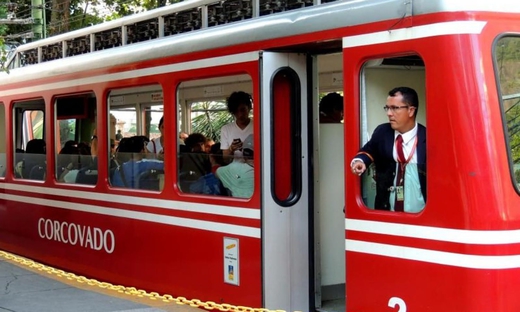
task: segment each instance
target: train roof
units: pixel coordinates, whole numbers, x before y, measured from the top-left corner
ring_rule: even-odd
[[[15,58],[11,60],[11,72],[2,78],[4,84],[26,81],[28,77],[44,78],[77,71],[105,68],[109,64],[113,66],[206,50],[246,43],[286,37],[375,22],[396,19],[408,16],[439,12],[470,11],[520,12],[520,0],[457,0],[414,0],[406,2],[402,0],[342,0],[263,16],[260,0],[251,0],[251,18],[209,27],[212,16],[209,11],[214,12],[215,0],[190,0],[153,10],[23,45],[16,49]],[[107,35],[118,36],[121,42],[127,42],[131,31],[147,26],[150,31],[149,22],[158,32],[154,39],[97,50],[94,41]],[[201,24],[200,29],[165,36],[167,19],[178,18],[183,12],[200,13],[195,15]],[[90,51],[76,55],[67,55],[77,40],[90,41]],[[54,60],[42,59],[42,54],[50,49],[61,51]],[[38,53],[38,61],[33,64],[24,63],[30,56]],[[225,2],[235,0],[218,1],[219,7],[225,7]]]

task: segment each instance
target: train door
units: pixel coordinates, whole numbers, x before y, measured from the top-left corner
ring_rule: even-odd
[[[307,56],[302,54],[294,54],[263,52],[261,58],[262,133],[261,137],[263,158],[262,167],[262,215],[263,275],[264,306],[269,309],[282,309],[288,311],[308,311],[311,299],[310,282],[312,273],[310,256],[312,253],[309,208],[309,179],[311,167],[311,161],[308,154],[309,144],[307,100]]]
[[[405,237],[413,237],[405,233],[415,226],[427,224],[425,216],[428,209],[426,199],[426,171],[425,160],[431,152],[425,148],[429,130],[426,115],[431,104],[427,102],[427,71],[425,66],[428,54],[435,50],[435,45],[426,41],[409,40],[405,42],[379,39],[378,35],[368,36],[374,43],[347,38],[343,39],[343,52],[345,87],[350,87],[350,95],[345,101],[345,155],[345,166],[349,169],[353,157],[375,159],[360,177],[347,170],[345,180],[346,207],[345,228],[346,287],[346,311],[406,311],[416,299],[416,290],[426,281],[417,272],[431,272],[431,268],[420,270],[422,263],[414,261],[419,248],[410,248]],[[394,184],[399,175],[397,165],[391,160],[398,144],[395,138],[400,134],[408,140],[400,146],[409,154],[404,172],[401,200]],[[395,105],[391,98],[400,94],[406,96],[405,105]],[[359,153],[357,151],[371,139],[371,146]],[[397,39],[405,30],[391,33]],[[400,200],[404,208],[396,208]],[[408,125],[403,127],[404,120],[408,120]],[[406,34],[414,33],[406,29]],[[430,67],[430,73],[436,71]]]
[[[345,281],[344,224],[344,125],[342,120],[343,102],[343,84],[342,53],[319,55],[315,57],[313,76],[314,85],[312,89],[317,91],[313,105],[313,134],[314,139],[313,144],[314,174],[313,178],[314,192],[313,220],[314,226],[314,307],[321,311],[345,311]],[[345,96],[349,97],[349,91],[345,90]]]

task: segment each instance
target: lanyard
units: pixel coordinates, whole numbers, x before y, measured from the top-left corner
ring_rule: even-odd
[[[414,142],[414,144],[410,153],[408,157],[404,163],[399,162],[399,158],[398,160],[399,164],[403,166],[406,166],[412,158],[415,152],[417,146],[418,140],[418,136],[416,135]],[[404,151],[403,149],[403,153],[404,155]]]
[[[404,163],[399,162],[399,159],[398,162],[401,171],[400,180],[395,182],[399,186],[403,185],[404,178],[406,165],[409,163],[413,156],[415,152],[417,145],[418,141],[418,137],[417,134],[411,151],[408,157]],[[402,152],[403,152],[404,155],[404,149]]]

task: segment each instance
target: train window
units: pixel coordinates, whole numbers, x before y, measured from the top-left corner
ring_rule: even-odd
[[[253,127],[252,111],[253,103],[251,95],[253,89],[251,77],[247,75],[230,76],[190,81],[182,82],[177,89],[178,110],[180,123],[178,139],[178,177],[177,186],[181,192],[195,194],[229,196],[247,198],[252,196],[254,188],[254,168]]]
[[[426,140],[425,69],[423,60],[415,54],[405,57],[400,57],[371,60],[364,64],[361,74],[361,135],[362,147],[351,163],[352,172],[362,175],[362,195],[365,205],[372,209],[417,213],[423,210],[426,202]]]
[[[164,153],[167,149],[163,149],[164,142],[162,134],[164,130],[163,107],[163,92],[161,86],[157,85],[146,86],[115,90],[110,91],[108,98],[110,116],[109,135],[110,144],[116,145],[117,149],[109,154],[110,172],[110,185],[116,187],[129,188],[156,191],[162,191],[164,184]]]
[[[0,178],[1,178],[5,177],[6,171],[6,144],[7,140],[4,140],[4,144],[0,144]],[[4,104],[0,102],[0,136],[4,138],[8,137],[6,132],[5,131],[5,115]]]
[[[14,131],[14,147],[15,151],[14,160],[14,174],[16,178],[36,180],[44,180],[46,175],[46,143],[44,139],[45,135],[45,104],[43,100],[32,100],[34,101],[18,102],[13,105]]]
[[[58,182],[85,184],[96,184],[97,180],[97,163],[93,157],[90,144],[91,138],[95,133],[95,128],[96,120],[95,116],[96,108],[96,99],[93,93],[73,96],[59,97],[55,99],[55,140],[56,144],[55,151],[55,177]]]
[[[508,151],[512,172],[512,176],[516,187],[520,192],[520,82],[519,78],[520,66],[520,37],[511,37],[502,37],[497,41],[495,47],[495,63],[501,96],[502,108],[504,117]]]
[[[271,139],[273,146],[271,153],[271,158],[273,161],[273,165],[271,169],[273,178],[272,189],[273,198],[280,206],[289,206],[296,202],[301,194],[302,181],[301,178],[301,161],[302,157],[301,148],[301,124],[299,120],[301,103],[300,96],[300,82],[296,73],[291,68],[283,68],[275,74],[271,82],[272,111],[271,115],[273,136]]]

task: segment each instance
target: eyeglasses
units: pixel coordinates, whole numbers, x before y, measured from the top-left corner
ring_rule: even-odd
[[[411,106],[407,105],[403,105],[405,106],[385,106],[382,108],[386,111],[384,112],[388,112],[388,110],[392,110],[390,111],[395,112],[399,110],[400,109],[404,108],[408,108]]]

